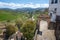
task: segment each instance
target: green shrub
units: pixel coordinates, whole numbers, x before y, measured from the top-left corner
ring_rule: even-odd
[[[12,35],[13,34],[18,30],[16,26],[12,25],[8,25],[7,27],[6,25],[6,33],[8,37]]]
[[[20,19],[16,20],[16,25],[18,28],[19,30],[21,26],[22,28],[23,22],[21,19],[19,20]]]
[[[32,40],[32,39],[34,35],[34,31],[36,26],[34,21],[30,20],[26,21],[23,25],[21,29],[21,31],[27,39],[28,40]]]

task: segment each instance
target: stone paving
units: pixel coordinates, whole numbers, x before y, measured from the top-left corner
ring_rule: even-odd
[[[37,40],[57,40],[55,39],[54,30],[48,30],[41,33],[43,34],[41,35],[38,34],[37,36]]]
[[[48,27],[48,23],[47,22],[42,20],[40,23],[40,30],[38,30],[42,32],[42,35],[38,34],[37,35],[37,40],[56,40],[55,37],[54,32],[56,31],[52,30],[49,30]]]

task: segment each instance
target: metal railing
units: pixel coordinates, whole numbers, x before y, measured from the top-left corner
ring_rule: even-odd
[[[36,30],[34,38],[34,40],[37,40],[37,34],[38,30]]]

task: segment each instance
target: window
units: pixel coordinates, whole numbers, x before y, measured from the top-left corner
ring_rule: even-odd
[[[54,10],[56,14],[57,8],[54,9]]]
[[[55,3],[54,2],[54,0],[51,0],[51,4]]]
[[[50,17],[52,17],[52,13],[50,13]]]
[[[58,3],[58,0],[51,0],[51,4]]]
[[[56,11],[57,11],[57,8],[53,9]]]
[[[55,0],[55,3],[58,3],[58,0]]]

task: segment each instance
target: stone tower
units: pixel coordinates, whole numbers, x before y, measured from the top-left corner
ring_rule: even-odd
[[[54,28],[55,32],[56,40],[60,40],[60,0],[49,0],[49,16],[51,17],[51,21],[50,19],[52,25],[54,25],[49,27],[50,28]]]

